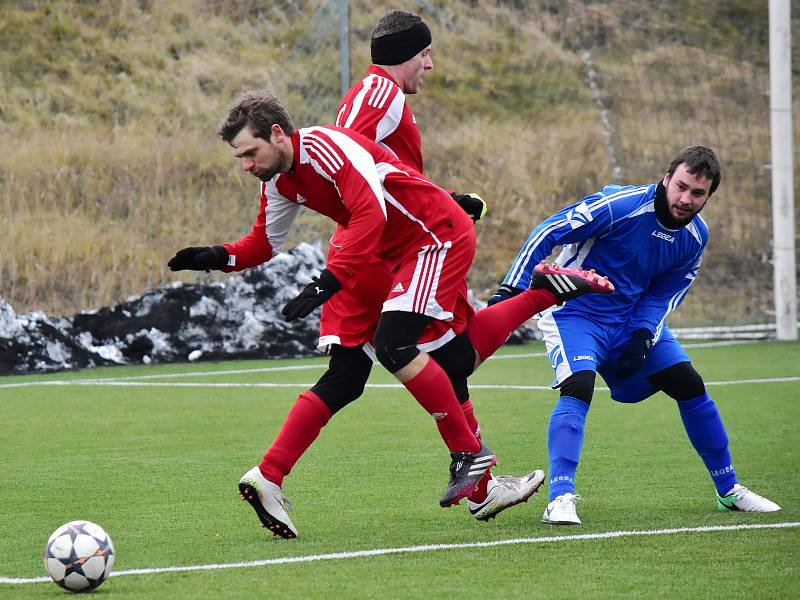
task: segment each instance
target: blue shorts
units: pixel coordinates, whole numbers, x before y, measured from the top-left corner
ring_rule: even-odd
[[[641,369],[629,378],[620,379],[613,374],[611,365],[630,338],[630,330],[620,325],[602,324],[585,316],[555,310],[543,315],[538,322],[555,376],[552,387],[557,388],[561,383],[575,372],[589,370],[599,373],[610,388],[612,399],[619,402],[632,403],[639,402],[659,391],[646,378],[678,363],[691,361],[683,348],[667,327],[663,327],[661,335],[648,354]]]

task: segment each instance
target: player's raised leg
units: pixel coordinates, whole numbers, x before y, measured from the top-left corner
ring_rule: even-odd
[[[542,262],[535,267],[531,282],[531,287],[523,291],[511,291],[511,297],[480,310],[471,318],[467,328],[467,334],[482,363],[505,343],[511,333],[536,314],[552,306],[588,293],[613,293],[614,287],[607,277],[602,277],[592,270],[568,269]]]

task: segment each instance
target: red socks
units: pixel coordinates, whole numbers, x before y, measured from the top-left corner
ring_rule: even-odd
[[[473,492],[467,498],[476,503],[482,502],[488,496],[487,486],[492,476],[488,470],[481,479]],[[460,405],[470,428],[474,433],[475,437],[480,440],[480,428],[477,420],[474,415],[473,407],[470,400],[468,400]]]
[[[474,414],[473,407],[469,399],[460,405],[468,426],[478,440],[480,440],[480,429],[479,424]]]
[[[278,486],[282,486],[283,478],[288,475],[294,465],[319,434],[323,426],[328,422],[332,415],[331,411],[318,395],[311,391],[307,391],[300,395],[290,410],[275,440],[265,454],[259,465],[259,469],[264,477]]]
[[[518,295],[479,311],[470,319],[466,329],[467,336],[482,362],[494,354],[505,342],[514,330],[536,314],[557,303],[558,299],[550,291],[542,289],[527,289]],[[492,476],[488,470],[468,498],[472,502],[480,503],[487,498],[487,486]],[[477,430],[477,421],[474,416],[471,404],[468,400],[462,407],[472,429]]]
[[[542,289],[527,289],[518,295],[478,311],[470,320],[465,331],[469,339],[482,361],[490,357],[498,348],[504,344],[512,332],[537,313],[557,303],[558,299],[550,291]]]
[[[451,452],[477,452],[480,448],[480,444],[468,425],[464,414],[457,400],[449,379],[445,373],[435,361],[430,359],[423,369],[415,376],[403,384],[426,411],[433,416],[442,438]]]

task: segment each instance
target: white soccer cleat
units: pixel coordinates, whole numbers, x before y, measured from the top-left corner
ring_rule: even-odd
[[[273,534],[288,539],[297,537],[297,531],[286,511],[287,507],[291,509],[291,504],[284,494],[279,486],[263,477],[257,465],[244,474],[239,483],[239,491],[242,498],[251,504],[264,527],[270,530]]]
[[[775,503],[763,497],[758,495],[737,483],[725,496],[717,495],[717,505],[719,511],[769,512],[781,511],[781,507]]]
[[[536,492],[543,483],[545,475],[542,470],[536,470],[523,477],[504,476],[492,477],[487,486],[487,496],[484,501],[477,503],[468,500],[467,505],[470,512],[475,518],[481,521],[488,521],[504,510],[528,500],[532,494]]]
[[[580,525],[581,521],[576,512],[576,501],[582,497],[571,493],[567,493],[557,497],[549,503],[544,513],[541,521],[544,523],[563,525]]]

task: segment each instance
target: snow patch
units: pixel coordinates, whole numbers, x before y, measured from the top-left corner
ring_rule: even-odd
[[[315,355],[318,336],[319,310],[313,312],[309,317],[290,323],[284,321],[280,311],[283,305],[298,294],[308,282],[324,268],[325,263],[320,244],[301,243],[293,250],[279,254],[266,264],[230,276],[225,284],[209,284],[174,282],[165,287],[131,297],[116,306],[81,312],[71,317],[49,318],[41,311],[18,316],[11,306],[0,298],[0,374],[43,372],[117,364],[143,364],[185,361],[255,358],[285,358]],[[533,327],[523,327],[512,335],[511,343],[534,339]],[[484,304],[470,296],[470,300],[476,308],[483,308]]]

